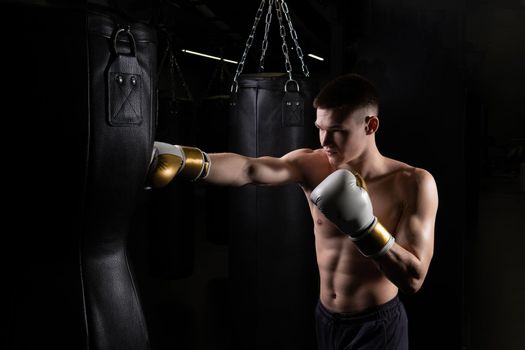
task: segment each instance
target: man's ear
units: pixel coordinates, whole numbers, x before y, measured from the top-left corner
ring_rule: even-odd
[[[365,131],[367,135],[368,135],[372,134],[376,132],[379,126],[379,120],[377,116],[367,116],[365,119]]]

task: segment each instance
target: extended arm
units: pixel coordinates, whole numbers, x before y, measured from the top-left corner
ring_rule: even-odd
[[[312,151],[305,149],[295,150],[279,158],[273,157],[265,157],[253,158],[233,153],[222,153],[208,154],[197,148],[168,144],[160,142],[155,142],[154,152],[148,176],[148,184],[152,187],[163,187],[177,176],[181,176],[194,181],[198,180],[217,185],[242,186],[247,184],[268,185],[281,185],[291,183],[302,183],[302,177],[298,164],[302,154]]]
[[[270,157],[260,157],[256,158],[248,157],[233,153],[222,153],[210,154],[211,162],[210,173],[204,181],[208,183],[219,185],[242,186],[247,184],[264,185],[281,185],[296,182],[301,182],[302,178],[297,165],[297,160],[304,149],[291,152],[280,158]]]

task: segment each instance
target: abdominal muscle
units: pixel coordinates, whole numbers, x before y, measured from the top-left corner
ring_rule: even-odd
[[[320,300],[327,309],[334,312],[359,312],[387,302],[396,296],[398,291],[397,287],[385,277],[373,260],[362,255],[348,236],[342,233],[318,212],[314,215],[316,251],[320,277]]]
[[[398,288],[386,278],[372,259],[364,257],[347,235],[343,233],[322,214],[312,203],[309,199],[312,190],[334,170],[329,164],[325,154],[321,150],[306,153],[303,173],[308,175],[302,186],[309,205],[314,224],[315,239],[317,260],[320,277],[320,300],[327,309],[334,312],[359,312],[378,305],[386,303],[397,295]],[[382,223],[387,229],[393,230],[397,221],[397,215],[388,215],[388,213],[396,213],[393,205],[387,206],[384,200],[383,206],[376,203],[381,215]]]

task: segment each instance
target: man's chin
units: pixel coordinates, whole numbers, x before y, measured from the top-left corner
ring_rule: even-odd
[[[341,158],[336,155],[328,155],[328,160],[330,164],[334,167],[336,167],[342,164],[343,164],[343,162]]]

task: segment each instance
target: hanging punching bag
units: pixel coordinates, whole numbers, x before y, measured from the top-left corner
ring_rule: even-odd
[[[310,349],[314,343],[312,311],[317,297],[317,280],[312,221],[304,194],[298,184],[279,187],[263,187],[249,186],[231,189],[230,197],[230,270],[235,298],[233,320],[249,320],[253,322],[240,321],[236,325],[234,339],[239,339],[236,349],[241,349],[243,344],[256,342],[256,349],[278,348],[283,349]],[[287,79],[286,74],[241,75],[235,105],[232,109],[229,122],[230,151],[253,157],[267,156],[280,157],[297,148],[315,148],[318,144],[317,134],[314,126],[315,114],[311,103],[317,90],[315,84],[305,79],[298,79],[299,92],[287,93],[283,89]],[[290,100],[294,103],[295,110],[288,110]]]
[[[277,187],[259,186],[248,186],[230,189],[230,269],[232,289],[235,293],[232,317],[234,321],[233,349],[242,349],[249,343],[252,349],[316,349],[313,313],[318,297],[318,277],[316,265],[312,219],[310,215],[307,199],[298,184]],[[232,84],[232,106],[229,121],[229,150],[250,157],[270,156],[279,157],[297,148],[319,148],[319,142],[315,125],[315,113],[312,103],[318,87],[311,79],[293,77],[285,36],[283,12],[286,18],[305,77],[309,75],[284,0],[275,0],[275,8],[279,22],[286,73],[262,73],[247,75],[240,74],[255,32],[257,23],[262,14],[265,1],[261,2],[252,30]],[[268,26],[273,2],[269,2],[260,66],[262,71],[268,38]]]
[[[148,349],[149,343],[144,319],[138,296],[138,291],[127,256],[127,236],[131,219],[139,192],[143,190],[145,177],[151,157],[154,130],[152,120],[156,102],[155,94],[156,40],[154,33],[150,28],[139,23],[134,23],[123,26],[113,18],[93,15],[88,17],[88,37],[90,77],[90,121],[91,125],[85,219],[81,243],[81,260],[82,278],[86,304],[86,315],[90,346],[94,349]]]
[[[241,349],[246,343],[255,344],[252,348],[259,349],[275,348],[284,349],[315,349],[313,311],[318,295],[318,289],[312,221],[306,199],[298,184],[277,187],[266,187],[248,186],[230,189],[230,268],[232,288],[236,293],[232,319],[237,320],[251,319],[253,322],[234,321],[234,349]],[[271,156],[278,157],[298,148],[317,148],[319,144],[317,133],[314,126],[315,114],[312,103],[318,85],[310,79],[293,77],[285,38],[282,16],[284,10],[289,28],[293,30],[284,1],[278,0],[275,4],[280,26],[286,73],[240,74],[264,5],[262,1],[242,58],[238,66],[231,89],[232,95],[228,134],[230,151],[251,157]],[[269,21],[267,21],[259,70],[263,70],[264,54],[267,46]],[[308,78],[308,72],[300,54],[304,76]],[[272,2],[269,2],[267,18],[271,18]],[[303,53],[295,39],[297,53]],[[294,30],[293,38],[298,38]]]
[[[10,94],[3,105],[9,116],[4,125],[17,139],[2,147],[5,164],[25,164],[24,170],[9,172],[6,182],[15,189],[6,199],[10,204],[4,224],[12,229],[5,245],[11,251],[8,278],[5,283],[10,292],[9,307],[3,308],[9,316],[7,349],[34,349],[39,348],[100,350],[120,349],[149,350],[149,340],[136,283],[126,247],[131,217],[137,204],[138,195],[143,189],[152,151],[154,126],[151,120],[156,107],[156,77],[152,73],[156,65],[156,40],[154,31],[147,25],[120,18],[115,12],[104,12],[99,5],[96,13],[85,7],[68,8],[63,2],[57,7],[48,6],[43,2],[37,6],[19,5],[0,11],[3,34],[15,27],[20,28],[16,36],[9,36],[4,43],[10,50],[4,76]]]

